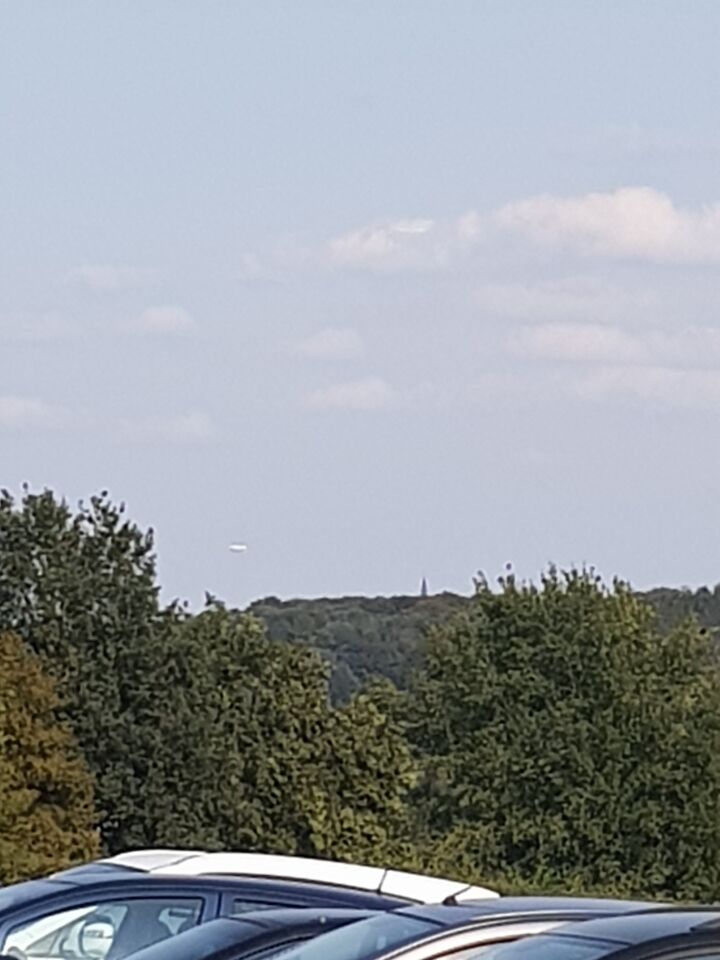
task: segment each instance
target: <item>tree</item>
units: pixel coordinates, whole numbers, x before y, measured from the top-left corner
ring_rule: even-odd
[[[48,491],[37,495],[27,491],[18,505],[8,493],[0,494],[0,622],[10,625],[43,660],[57,681],[64,711],[96,781],[104,847],[109,853],[138,846],[173,845],[352,854],[355,841],[368,850],[390,833],[412,779],[413,763],[404,739],[365,698],[338,712],[330,707],[326,666],[307,645],[271,641],[255,618],[230,613],[217,603],[196,617],[175,606],[159,608],[151,533],[143,533],[103,494],[75,512]]]
[[[155,735],[150,725],[165,689],[163,675],[156,668],[171,657],[167,624],[174,612],[159,610],[152,533],[144,533],[124,518],[124,507],[114,507],[104,493],[74,512],[48,490],[38,495],[26,490],[19,505],[6,490],[0,494],[0,623],[17,632],[34,652],[42,657],[58,684],[64,714],[95,778],[97,802],[102,812],[102,830],[105,847],[112,852],[134,845],[147,837],[140,824],[147,815],[145,781],[153,760],[149,747]]]
[[[481,582],[470,610],[433,633],[426,644],[424,669],[406,703],[413,742],[424,757],[424,776],[417,800],[423,806],[423,827],[431,837],[437,863],[450,855],[458,867],[480,880],[504,876],[509,883],[711,899],[720,893],[720,678],[711,642],[692,621],[661,635],[651,610],[620,582],[607,589],[591,571],[547,572],[538,588],[505,578],[497,593]]]
[[[19,636],[6,632],[0,634],[0,883],[8,883],[49,872],[97,856],[98,843],[91,777],[67,729],[58,719],[58,701],[52,681],[43,670],[39,659],[26,650]]]
[[[174,654],[165,672],[169,709],[158,713],[153,753],[159,770],[173,770],[173,781],[155,781],[151,770],[147,790],[153,796],[165,790],[165,815],[155,819],[156,843],[269,851],[348,858],[371,853],[380,858],[403,822],[405,798],[414,782],[415,767],[401,732],[389,723],[368,697],[360,697],[345,708],[333,709],[329,702],[327,668],[313,651],[268,639],[261,624],[252,617],[231,612],[214,602],[203,612],[175,624]]]

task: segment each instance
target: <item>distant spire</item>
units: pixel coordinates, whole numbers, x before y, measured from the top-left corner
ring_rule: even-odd
[[[428,597],[429,593],[428,588],[427,579],[423,576],[421,584],[421,594],[420,592],[421,597]]]

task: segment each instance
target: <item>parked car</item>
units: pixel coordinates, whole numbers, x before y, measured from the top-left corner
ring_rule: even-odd
[[[414,903],[464,895],[495,897],[494,892],[452,881],[369,867],[299,858],[244,854],[155,850],[130,853],[67,870],[42,880],[31,881],[0,889],[0,952],[40,960],[66,960],[96,955],[81,952],[92,934],[98,942],[112,940],[113,960],[118,960],[154,941],[151,931],[175,934],[218,917],[266,908],[313,907],[388,910]]]
[[[114,856],[97,862],[139,870],[155,875],[193,876],[208,875],[244,875],[276,879],[309,881],[377,893],[409,902],[435,903],[451,897],[457,900],[473,900],[498,897],[499,893],[488,888],[452,880],[385,868],[300,857],[252,853],[163,850],[138,850]]]
[[[720,907],[707,906],[693,909],[672,908],[595,920],[581,924],[570,924],[555,931],[515,943],[493,946],[464,955],[463,960],[567,960],[715,960],[720,954]],[[326,960],[334,960],[334,954],[326,954]]]
[[[308,909],[268,910],[231,917],[219,918],[171,938],[164,939],[133,954],[129,960],[224,960],[246,958],[254,960],[266,960],[325,933],[369,918],[372,914],[367,911],[334,909],[326,910]],[[105,960],[113,960],[106,953]]]
[[[451,904],[406,908],[382,913],[348,928],[328,933],[283,955],[283,960],[408,960],[462,960],[475,954],[481,946],[510,941],[550,930],[572,921],[587,921],[654,906],[646,903],[617,900],[553,897],[509,897],[468,904]],[[566,960],[561,956],[553,959],[548,955],[544,960]],[[230,952],[223,960],[236,960]]]

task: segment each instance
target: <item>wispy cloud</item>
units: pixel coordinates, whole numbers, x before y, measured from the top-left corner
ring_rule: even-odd
[[[645,406],[668,410],[705,411],[720,411],[720,370],[684,370],[658,366],[617,365],[599,367],[579,378],[575,384],[575,390],[580,396],[590,399],[617,400],[624,403],[633,400]]]
[[[154,306],[144,309],[132,322],[131,327],[141,333],[160,335],[173,335],[187,333],[195,327],[195,321],[188,311],[178,306]]]
[[[191,412],[183,415],[171,416],[149,416],[145,418],[127,418],[119,420],[119,426],[124,437],[129,440],[141,443],[201,444],[219,438],[220,431],[210,417],[200,412]]]
[[[695,208],[679,206],[667,194],[647,186],[626,186],[610,191],[567,197],[548,194],[521,198],[481,213],[471,208],[461,215],[445,217],[413,216],[390,218],[358,226],[323,242],[286,242],[263,256],[247,252],[241,259],[239,274],[245,279],[281,276],[298,272],[332,269],[351,269],[384,274],[419,271],[448,270],[467,262],[479,268],[490,259],[497,264],[500,249],[503,257],[527,257],[524,244],[547,251],[556,250],[612,259],[644,260],[663,263],[712,263],[720,261],[720,203],[711,203]]]
[[[431,269],[447,266],[452,260],[477,239],[480,229],[480,219],[472,212],[460,217],[440,222],[431,219],[419,218],[392,220],[354,230],[331,240],[326,246],[330,265],[351,267],[381,272],[391,272],[408,270]]]
[[[328,327],[296,342],[293,346],[296,353],[307,358],[317,360],[350,360],[360,358],[364,353],[364,344],[358,332],[350,328],[334,328]]]
[[[414,260],[426,253],[428,246],[427,241],[432,235],[435,229],[435,221],[428,219],[406,219],[358,229],[330,241],[329,250],[331,258],[338,263],[353,266],[381,268],[396,265],[411,265]]]
[[[67,420],[67,414],[63,408],[50,405],[38,397],[27,397],[15,395],[0,395],[0,428],[11,429],[54,429],[64,426]]]
[[[394,405],[398,399],[397,392],[383,379],[376,377],[369,377],[364,379],[339,383],[319,389],[312,393],[308,399],[309,404],[313,409],[329,411],[333,410],[342,411],[375,412],[383,410]]]
[[[567,246],[586,254],[667,262],[716,262],[720,260],[720,204],[714,203],[695,209],[677,207],[666,194],[647,187],[625,187],[612,192],[587,194],[569,198],[545,195],[509,203],[495,212],[494,220],[498,225],[538,244]]]
[[[87,287],[98,291],[113,292],[139,286],[147,282],[154,275],[152,270],[135,266],[116,264],[84,264],[70,271],[69,278],[74,281]]]
[[[689,326],[678,332],[653,329],[630,330],[614,325],[571,323],[560,322],[522,327],[510,336],[509,343],[514,352],[543,359],[577,362],[655,365],[678,368],[697,367],[720,367],[720,329]]]

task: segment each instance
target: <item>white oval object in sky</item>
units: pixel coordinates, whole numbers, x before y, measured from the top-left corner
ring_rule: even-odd
[[[243,552],[247,550],[247,545],[242,543],[233,543],[229,545],[229,550],[233,552]]]

